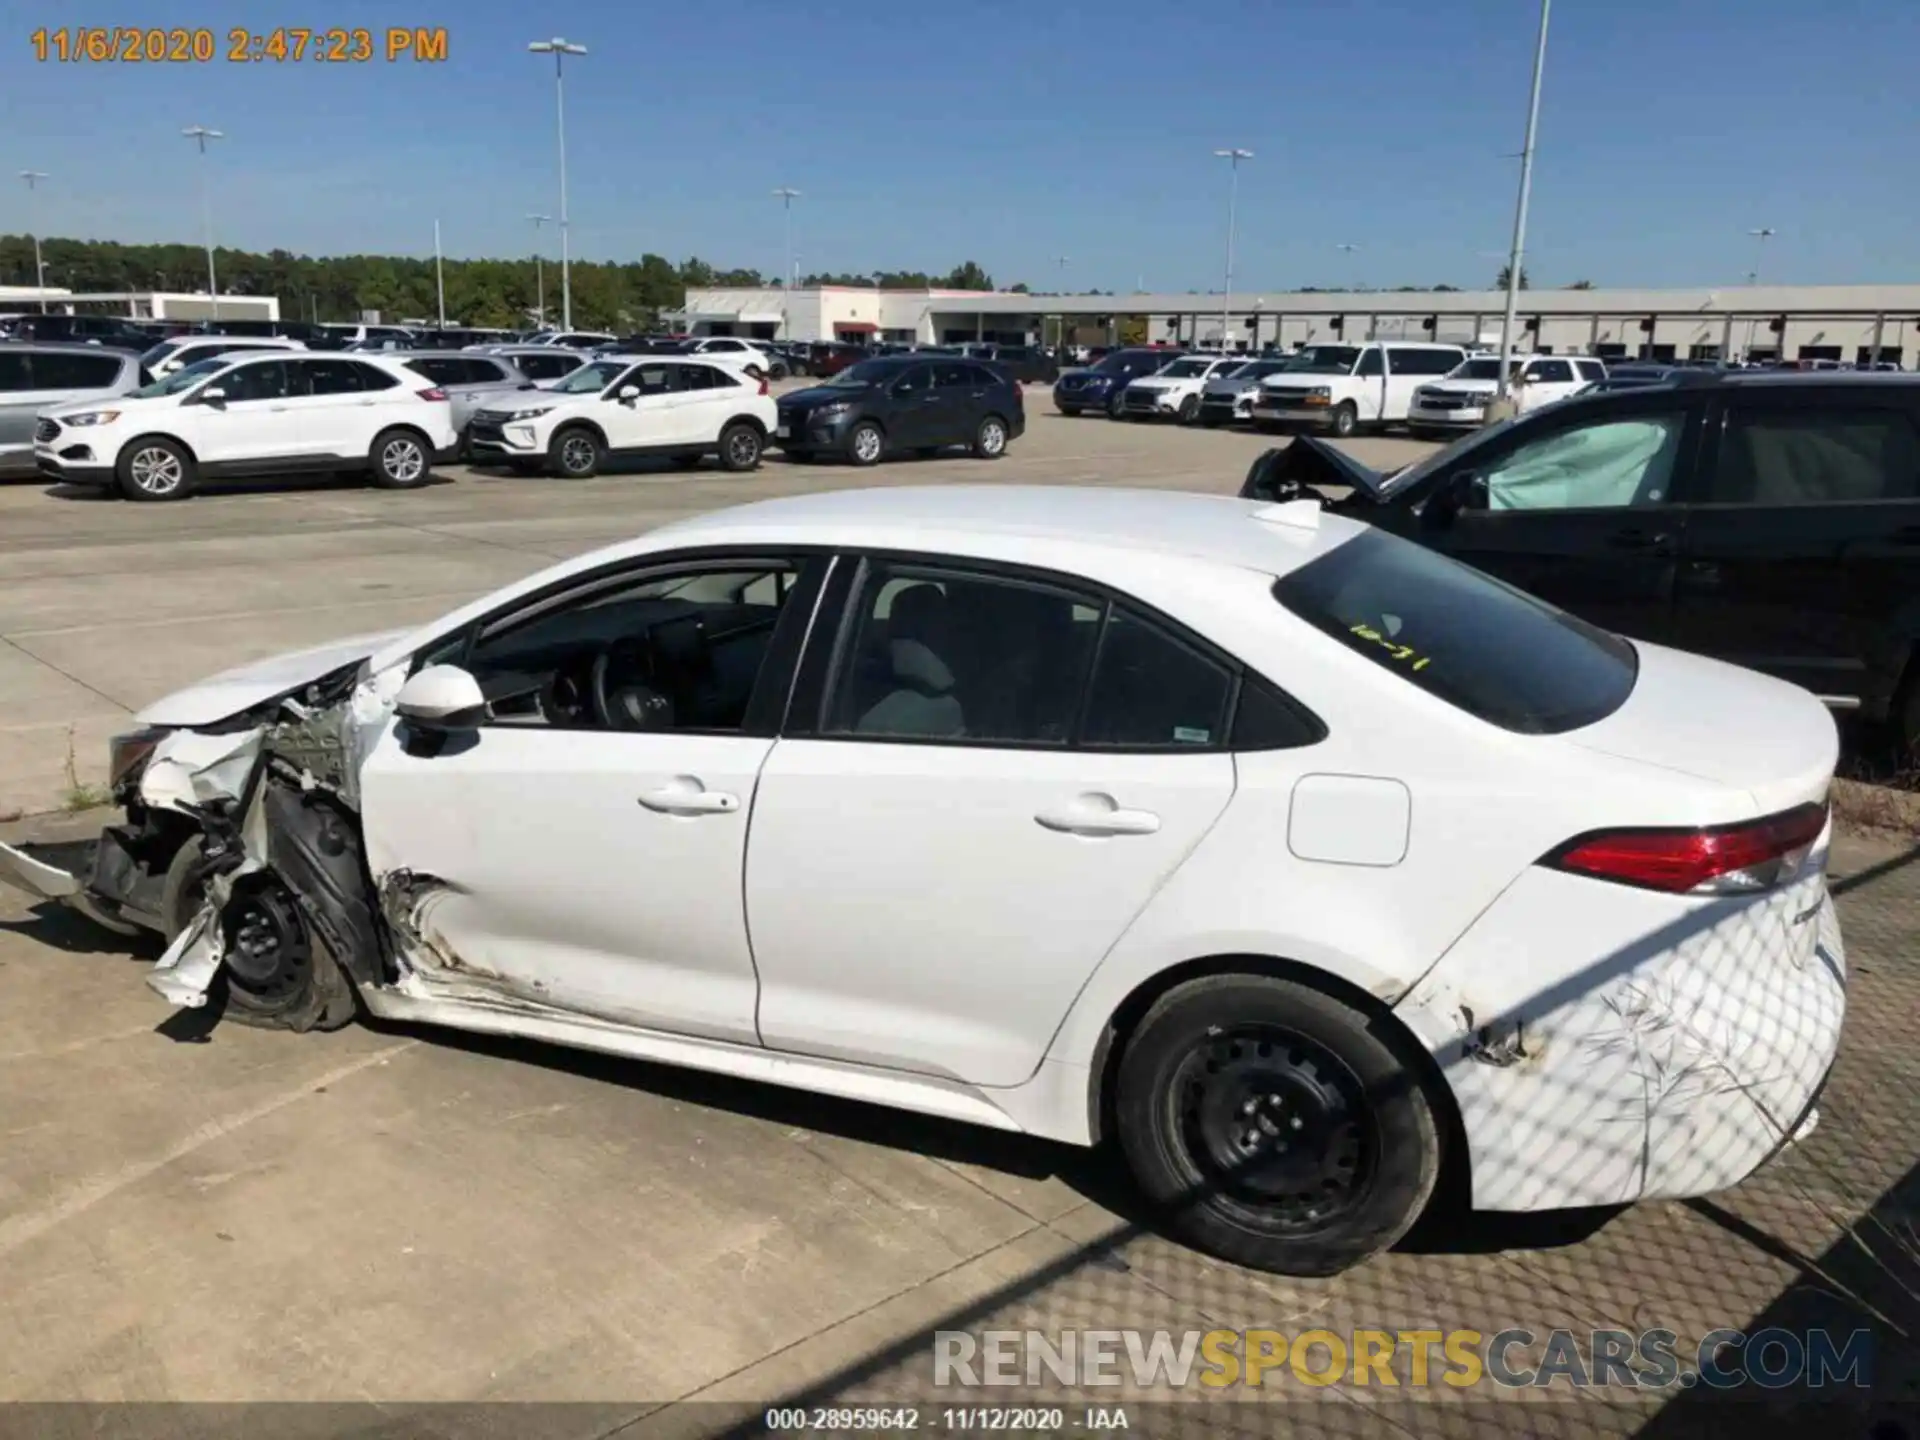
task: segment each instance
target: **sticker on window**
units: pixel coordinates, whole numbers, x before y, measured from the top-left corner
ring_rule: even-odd
[[[1420,655],[1412,647],[1399,644],[1391,637],[1365,622],[1360,622],[1350,627],[1352,633],[1364,639],[1378,644],[1397,661],[1410,662],[1410,668],[1416,671],[1424,669],[1430,662],[1431,657]],[[1397,624],[1391,628],[1397,632]]]
[[[1210,742],[1211,733],[1209,729],[1184,726],[1175,726],[1172,738],[1178,743],[1197,744],[1206,744]]]

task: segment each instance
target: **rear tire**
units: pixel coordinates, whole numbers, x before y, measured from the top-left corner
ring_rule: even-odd
[[[412,430],[397,428],[380,433],[374,440],[369,457],[372,484],[378,488],[402,490],[422,488],[432,480],[433,450],[424,437]]]
[[[1118,1069],[1115,1107],[1119,1144],[1144,1195],[1184,1240],[1230,1261],[1285,1274],[1330,1276],[1392,1245],[1416,1222],[1435,1190],[1442,1150],[1434,1110],[1418,1076],[1370,1017],[1309,986],[1264,976],[1233,974],[1206,977],[1175,988],[1154,1004],[1129,1038]]]
[[[145,503],[186,499],[197,489],[197,473],[193,458],[176,442],[160,437],[142,437],[123,447],[116,463],[116,476],[121,492],[129,499]]]
[[[560,429],[550,440],[548,452],[548,466],[554,473],[569,479],[588,479],[597,474],[604,462],[606,451],[604,443],[593,431],[584,426],[575,425]]]
[[[972,441],[972,453],[977,458],[991,460],[1001,458],[1005,453],[1009,437],[1008,425],[999,415],[990,415],[983,418]]]
[[[764,437],[755,426],[742,422],[734,422],[723,429],[719,438],[719,454],[722,467],[727,471],[736,473],[750,471],[759,468],[764,447]]]

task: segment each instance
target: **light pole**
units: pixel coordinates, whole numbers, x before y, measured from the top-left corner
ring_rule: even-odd
[[[1227,343],[1228,315],[1234,268],[1234,248],[1237,202],[1237,169],[1241,160],[1254,158],[1254,152],[1239,147],[1214,150],[1215,157],[1229,159],[1231,173],[1226,248],[1225,274],[1222,297],[1221,328],[1221,348],[1224,353]]]
[[[559,227],[562,249],[562,329],[571,330],[570,249],[564,110],[563,66],[566,56],[586,56],[587,48],[556,36],[550,40],[530,42],[527,48],[531,53],[552,54],[555,60],[557,132],[559,165]]]
[[[436,218],[433,223],[434,235],[436,282],[438,328],[443,332],[446,328],[446,318],[442,256],[442,246],[440,221]]]
[[[1335,247],[1343,253],[1349,263],[1361,247],[1355,243],[1340,243]],[[1354,289],[1356,294],[1361,289],[1360,284],[1356,276]]]
[[[1759,287],[1766,241],[1777,232],[1771,227],[1751,228],[1747,233],[1756,240],[1756,256],[1754,266],[1748,277],[1750,287]],[[1746,348],[1749,357],[1753,348],[1757,318],[1750,316]],[[1784,338],[1783,334],[1776,359],[1784,358]]]
[[[1510,396],[1510,380],[1508,358],[1512,352],[1513,332],[1517,316],[1517,302],[1523,264],[1525,232],[1538,120],[1551,0],[1542,0],[1524,147],[1521,156],[1520,178],[1511,248],[1508,260],[1507,289],[1496,396],[1503,401]]]
[[[791,202],[802,194],[798,190],[788,187],[779,187],[772,190],[771,194],[783,202],[785,249],[785,270],[782,286],[782,339],[791,339],[790,293],[795,281],[795,265],[791,209]]]
[[[39,297],[40,313],[47,313],[44,278],[45,268],[41,255],[41,244],[38,221],[37,182],[49,178],[47,172],[24,170],[18,173],[29,191],[30,222],[33,226],[33,238],[35,281],[36,288],[42,292]]]
[[[540,214],[530,214],[525,217],[533,223],[534,231],[534,250],[533,255],[536,271],[536,307],[537,323],[542,330],[546,327],[544,298],[544,272],[540,246],[540,225],[550,222],[551,217]]]
[[[206,157],[208,141],[224,138],[224,132],[199,125],[184,128],[182,135],[196,142],[201,159],[201,181],[204,240],[207,258],[210,312],[210,319],[218,321],[218,297],[211,209],[209,169]]]

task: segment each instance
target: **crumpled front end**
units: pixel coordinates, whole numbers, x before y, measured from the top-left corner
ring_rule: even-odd
[[[1838,922],[1824,883],[1825,839],[1798,881],[1755,896],[1675,896],[1536,867],[1523,874],[1395,1009],[1431,1047],[1458,1104],[1469,1152],[1474,1206],[1492,1210],[1543,1210],[1700,1195],[1731,1187],[1812,1126],[1816,1099],[1837,1053],[1845,1005],[1845,958]]]

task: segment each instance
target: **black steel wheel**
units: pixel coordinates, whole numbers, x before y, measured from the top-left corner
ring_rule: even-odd
[[[1424,1211],[1440,1173],[1440,1132],[1416,1057],[1390,1022],[1362,1012],[1309,985],[1257,974],[1222,974],[1191,981],[1158,998],[1129,1036],[1119,1059],[1113,1110],[1120,1146],[1144,1195],[1180,1237],[1225,1259],[1280,1273],[1316,1276],[1336,1273],[1395,1243]]]

